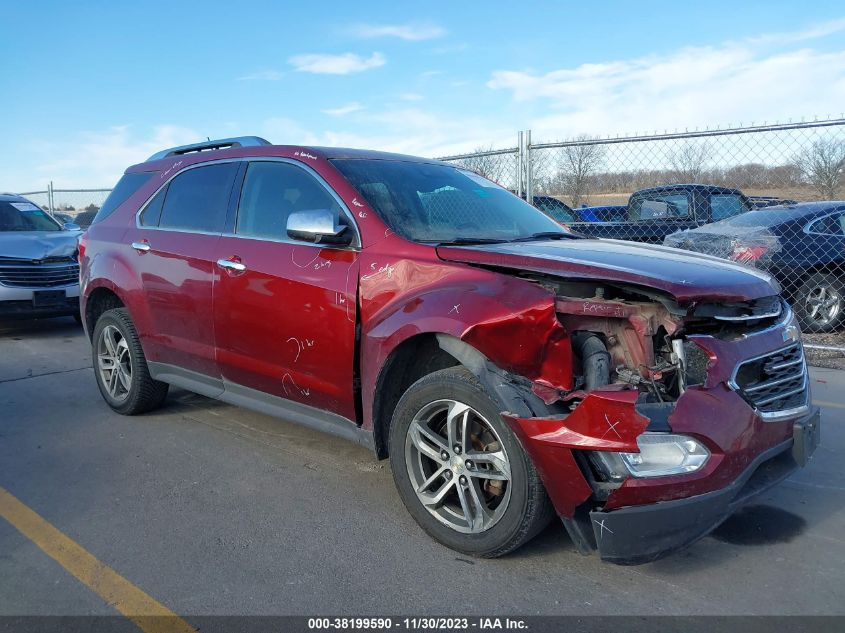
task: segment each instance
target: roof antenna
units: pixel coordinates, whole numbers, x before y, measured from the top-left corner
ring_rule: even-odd
[[[210,141],[210,138],[211,137],[207,136],[207,141],[211,142]]]

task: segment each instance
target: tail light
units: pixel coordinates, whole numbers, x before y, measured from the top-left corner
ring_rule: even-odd
[[[81,262],[84,256],[86,245],[86,234],[84,233],[78,238],[78,248],[77,261]]]
[[[769,247],[765,245],[748,245],[738,244],[733,247],[730,257],[731,260],[740,263],[754,263],[764,256],[768,252]]]

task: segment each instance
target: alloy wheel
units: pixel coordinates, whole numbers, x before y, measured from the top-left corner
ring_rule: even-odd
[[[499,521],[507,509],[511,494],[511,471],[508,456],[500,437],[490,423],[478,411],[463,403],[448,399],[433,402],[425,406],[416,414],[409,427],[405,441],[405,450],[407,470],[418,499],[431,515],[450,528],[463,533],[478,533],[489,529]]]
[[[812,288],[807,294],[805,300],[806,313],[809,319],[820,325],[827,325],[833,322],[838,316],[842,308],[842,298],[838,292],[830,286],[826,285],[819,285]]]
[[[97,351],[98,369],[101,381],[110,396],[116,401],[122,401],[127,398],[132,384],[132,372],[131,357],[127,341],[118,328],[111,324],[102,329],[97,345]]]

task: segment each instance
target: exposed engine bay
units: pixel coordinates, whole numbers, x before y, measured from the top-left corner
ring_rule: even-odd
[[[677,400],[687,387],[704,383],[709,357],[694,341],[694,335],[707,335],[724,340],[732,340],[754,330],[766,328],[778,321],[784,309],[783,301],[777,295],[740,303],[721,303],[695,302],[681,307],[672,297],[647,289],[608,283],[574,282],[542,280],[542,284],[555,291],[557,318],[571,336],[573,351],[574,392],[590,391],[597,388],[634,388],[646,395],[649,402],[671,402]],[[542,394],[547,403],[551,394]]]

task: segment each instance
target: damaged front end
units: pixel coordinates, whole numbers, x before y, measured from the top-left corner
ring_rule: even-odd
[[[539,417],[503,414],[536,464],[552,501],[577,547],[585,553],[597,548],[604,559],[621,563],[647,562],[686,545],[707,534],[745,500],[787,476],[805,460],[818,438],[818,414],[811,410],[806,366],[799,332],[789,307],[777,296],[730,303],[701,300],[680,304],[667,294],[639,287],[613,283],[556,281],[545,278],[534,280],[555,292],[557,318],[572,343],[572,383],[563,387],[540,379],[532,381],[532,392],[546,404],[549,414]]]

